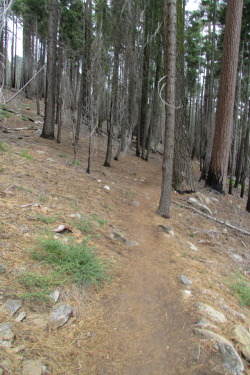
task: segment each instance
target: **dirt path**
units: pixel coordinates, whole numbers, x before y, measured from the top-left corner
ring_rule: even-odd
[[[159,196],[160,173],[158,177],[152,176],[137,190],[136,198],[139,203],[138,207],[130,207],[121,214],[121,224],[130,238],[139,242],[140,246],[131,248],[130,254],[122,266],[122,272],[114,294],[104,301],[105,316],[104,320],[108,322],[110,333],[106,346],[108,355],[103,359],[98,367],[98,374],[103,375],[112,374],[135,375],[210,374],[225,374],[225,370],[220,372],[221,368],[216,353],[212,356],[206,355],[198,364],[193,358],[198,340],[192,333],[192,326],[195,322],[195,317],[192,317],[185,307],[180,290],[183,289],[177,279],[178,274],[175,265],[176,261],[173,255],[175,248],[180,245],[176,238],[162,233],[158,228],[158,224],[164,223],[163,219],[154,214],[156,202]],[[215,361],[217,363],[214,370]]]

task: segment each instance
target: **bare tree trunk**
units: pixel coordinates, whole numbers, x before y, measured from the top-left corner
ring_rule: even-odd
[[[164,45],[165,67],[166,82],[165,91],[166,104],[165,105],[165,133],[164,150],[162,170],[162,184],[160,201],[157,213],[162,216],[168,218],[170,213],[172,182],[173,161],[174,153],[174,143],[175,121],[175,90],[176,68],[176,0],[164,0]]]
[[[216,125],[212,156],[206,183],[208,185],[222,193],[224,193],[225,189],[231,140],[232,131],[233,115],[238,59],[241,25],[242,12],[243,6],[243,0],[229,0],[227,8],[225,33],[220,84],[216,117]]]

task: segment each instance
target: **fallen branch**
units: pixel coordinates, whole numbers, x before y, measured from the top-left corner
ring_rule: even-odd
[[[183,207],[187,209],[190,209],[195,212],[213,221],[221,224],[229,228],[237,231],[243,234],[250,236],[250,232],[247,231],[241,228],[237,227],[233,225],[228,222],[218,219],[199,210],[191,206],[188,206],[182,203],[177,202],[175,201],[171,201],[175,204],[181,207]]]

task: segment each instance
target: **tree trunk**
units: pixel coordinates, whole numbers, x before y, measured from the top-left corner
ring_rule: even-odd
[[[222,66],[219,91],[216,119],[216,124],[214,141],[211,161],[207,178],[205,183],[221,193],[225,192],[226,179],[227,175],[228,163],[231,141],[233,117],[233,113],[235,94],[239,47],[241,27],[241,23],[243,4],[243,0],[229,0],[228,3],[226,17],[226,22],[223,53],[222,60]]]
[[[176,0],[164,0],[164,46],[165,68],[166,81],[165,92],[165,130],[164,151],[162,169],[162,182],[160,202],[157,213],[162,216],[168,218],[170,213],[172,182],[173,161],[174,153],[174,143],[175,121],[175,90],[176,68]]]
[[[54,131],[55,109],[55,101],[56,73],[56,57],[57,35],[58,9],[58,0],[50,0],[49,22],[48,27],[48,44],[47,61],[46,84],[45,112],[45,116],[43,129],[41,137],[50,139],[54,139]]]
[[[248,197],[246,209],[249,213],[250,211],[250,175],[249,177],[248,192]]]

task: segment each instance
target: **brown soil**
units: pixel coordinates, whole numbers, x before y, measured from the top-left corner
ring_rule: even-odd
[[[202,340],[193,334],[193,327],[198,317],[194,304],[199,301],[208,303],[226,314],[228,323],[218,328],[218,332],[230,338],[234,324],[243,324],[238,318],[223,310],[223,304],[245,314],[249,322],[249,308],[240,306],[236,296],[232,296],[229,285],[240,267],[247,274],[249,267],[249,237],[211,221],[183,207],[172,204],[171,219],[165,220],[155,214],[159,199],[161,179],[161,157],[153,153],[149,163],[136,158],[131,149],[124,160],[113,163],[111,168],[103,168],[106,138],[100,135],[94,136],[94,148],[91,175],[86,174],[86,140],[82,139],[78,148],[79,166],[72,165],[73,153],[68,128],[64,129],[62,145],[40,138],[34,129],[12,130],[33,124],[14,115],[0,122],[1,139],[8,147],[8,152],[0,152],[0,224],[1,263],[6,266],[7,272],[0,274],[1,284],[1,302],[19,295],[24,291],[17,278],[24,271],[46,273],[50,270],[30,257],[30,251],[46,228],[52,230],[62,223],[70,226],[77,242],[87,236],[76,229],[76,219],[69,216],[80,212],[87,216],[94,214],[108,222],[102,226],[95,224],[91,242],[97,247],[99,256],[112,264],[112,281],[106,282],[101,290],[88,290],[65,284],[61,292],[61,300],[70,302],[76,313],[65,326],[56,331],[35,328],[26,322],[16,323],[13,319],[0,312],[0,322],[12,321],[15,336],[14,348],[24,344],[25,349],[17,353],[7,349],[0,355],[0,363],[13,375],[22,374],[22,360],[27,359],[40,359],[50,370],[46,374],[117,375],[170,375],[175,374],[216,375],[228,373],[222,365],[219,353],[213,342]],[[196,189],[208,197],[218,199],[209,205],[214,215],[249,231],[249,214],[245,210],[246,201],[238,198],[238,192],[233,196],[220,196],[196,183]],[[35,113],[35,104],[18,96],[8,107],[28,117],[43,121]],[[31,313],[48,314],[51,307],[46,304],[37,304],[24,300],[22,310]],[[139,246],[128,247],[109,237],[114,228],[123,232],[128,238],[139,242]],[[177,279],[183,273],[192,280],[192,296],[184,299],[181,291],[186,288]],[[173,228],[175,235],[171,236],[159,230],[158,224],[168,225]],[[56,218],[55,222],[47,224],[37,220],[38,214]],[[187,205],[188,196],[183,196],[173,193],[173,200]],[[229,257],[232,253],[241,255],[244,261],[238,265]],[[35,159],[30,161],[20,155],[25,148]],[[198,344],[202,345],[199,361],[193,359]],[[190,250],[189,241],[199,248],[197,252]],[[38,203],[38,206],[20,207],[31,203]],[[194,167],[198,178],[198,167],[195,163]],[[104,190],[104,185],[110,186],[110,191]],[[9,133],[2,132],[7,128]],[[7,97],[11,94],[5,91]]]

